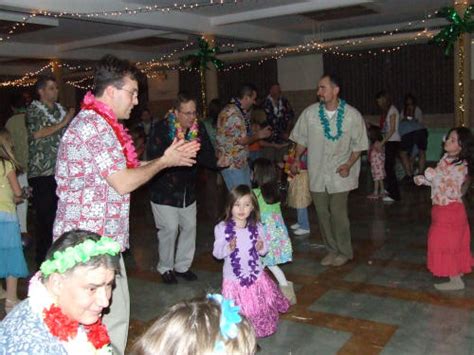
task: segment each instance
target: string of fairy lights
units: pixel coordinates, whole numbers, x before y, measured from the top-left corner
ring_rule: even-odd
[[[34,85],[35,77],[49,68],[50,70],[53,66],[53,62],[51,62],[35,71],[29,72],[25,74],[21,77],[17,79],[8,81],[0,82],[0,87],[25,87]]]
[[[436,15],[438,11],[427,13],[424,19],[409,22],[405,25],[389,31],[384,31],[380,34],[358,39],[348,39],[337,45],[331,46],[324,42],[313,41],[295,46],[270,48],[266,47],[238,49],[234,42],[218,43],[213,40],[209,41],[212,46],[219,45],[222,54],[231,53],[235,54],[244,53],[249,57],[260,58],[237,63],[229,63],[219,70],[226,72],[245,69],[253,65],[261,65],[268,61],[282,58],[286,56],[307,53],[318,53],[329,54],[349,58],[390,54],[398,51],[412,42],[433,37],[433,31],[429,31],[426,27],[421,30],[414,32],[410,38],[393,46],[354,51],[363,46],[367,47],[381,39],[405,32],[409,32],[413,28],[426,26],[426,21]],[[177,58],[195,47],[198,41],[188,41],[181,47],[145,62],[136,62],[137,67],[150,79],[163,78],[164,71],[192,71],[197,70],[179,64]],[[35,76],[48,69],[53,70],[54,65],[85,76],[81,79],[64,81],[69,85],[86,90],[92,89],[92,78],[90,74],[92,67],[52,61],[38,70],[23,74],[23,76],[17,79],[0,82],[0,87],[15,86],[33,86]],[[125,9],[118,12],[115,16],[135,14],[130,11],[139,13],[157,11],[168,11],[177,10],[181,11],[198,7],[222,5],[230,3],[237,3],[242,1],[209,0],[194,3],[193,7],[184,4],[180,5],[176,3],[172,6],[165,7],[157,5],[140,7],[135,9]],[[47,12],[44,16],[71,16],[71,14],[64,12],[57,14]],[[74,14],[84,16],[88,15],[101,16],[106,16],[105,12]],[[26,17],[24,22],[16,24],[20,26],[26,22]]]
[[[65,18],[82,18],[86,19],[102,17],[108,17],[131,16],[154,12],[169,13],[173,11],[185,11],[194,10],[198,8],[202,8],[242,3],[244,0],[205,0],[201,1],[197,1],[191,4],[174,2],[172,5],[164,5],[157,3],[153,5],[141,6],[133,8],[126,7],[118,10],[108,10],[92,12],[71,12],[63,11],[57,12],[39,9],[27,15],[23,16],[21,20],[15,23],[8,28],[5,35],[0,36],[0,42],[8,40],[31,20],[36,17]]]
[[[240,50],[235,50],[235,44],[230,44],[220,45],[221,50],[231,46],[233,53],[244,52],[254,56],[258,56],[265,52],[268,54],[259,59],[255,64],[260,65],[269,60],[279,59],[285,56],[295,54],[300,54],[306,52],[321,52],[348,58],[359,57],[366,55],[370,55],[374,56],[393,53],[398,51],[403,47],[408,46],[411,42],[415,42],[424,39],[430,39],[434,36],[426,27],[414,33],[411,39],[390,47],[371,49],[364,51],[352,52],[359,47],[366,46],[382,37],[391,36],[408,31],[415,26],[424,26],[427,20],[436,15],[437,11],[432,13],[428,13],[424,19],[408,22],[405,26],[389,31],[383,31],[381,35],[376,36],[372,36],[368,39],[348,39],[345,43],[338,46],[329,46],[323,42],[312,41],[308,43],[295,46],[272,48],[263,47]],[[169,70],[181,70],[190,71],[198,69],[191,69],[174,64],[171,64],[170,60],[179,53],[184,52],[195,43],[191,42],[179,50],[175,50],[167,56],[165,54],[158,59],[153,59],[145,63],[139,63],[142,65],[141,69],[148,73],[157,67]],[[225,71],[240,70],[246,67],[251,66],[254,61],[250,61],[243,63],[226,65],[225,67],[219,70]],[[349,49],[342,51],[341,47]]]

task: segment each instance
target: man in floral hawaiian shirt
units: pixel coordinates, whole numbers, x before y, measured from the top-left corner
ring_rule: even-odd
[[[65,110],[57,101],[58,97],[58,88],[54,77],[46,76],[39,78],[35,85],[35,92],[40,100],[34,100],[28,107],[26,113],[26,125],[28,136],[28,180],[33,192],[32,204],[36,212],[35,239],[36,247],[36,255],[35,260],[38,266],[41,264],[52,241],[52,230],[57,207],[56,184],[54,177],[56,158],[60,140],[66,126],[75,114],[72,108],[67,114]]]
[[[216,134],[217,148],[218,166],[224,168],[221,172],[229,192],[234,187],[243,184],[250,186],[250,169],[248,165],[248,146],[258,140],[269,137],[271,133],[271,129],[267,127],[250,136],[250,122],[245,117],[247,113],[255,103],[257,96],[257,92],[256,87],[252,84],[245,84],[240,88],[238,98],[233,98],[229,104],[223,109],[219,115],[217,125],[217,136]]]
[[[74,119],[64,134],[59,150],[56,171],[57,191],[59,199],[57,215],[54,226],[54,235],[57,239],[62,233],[75,229],[83,229],[109,237],[120,243],[122,252],[129,248],[129,220],[130,192],[142,185],[163,169],[175,166],[193,166],[199,146],[198,142],[174,141],[161,157],[144,163],[138,161],[131,138],[117,119],[128,119],[134,106],[138,104],[138,70],[127,61],[106,55],[98,64],[95,70],[94,89],[95,97],[91,92],[87,93],[82,104],[82,109]],[[104,322],[107,326],[115,352],[119,354],[124,353],[127,340],[130,308],[129,293],[125,267],[121,256],[120,261],[121,268],[113,294],[109,313],[104,316]]]

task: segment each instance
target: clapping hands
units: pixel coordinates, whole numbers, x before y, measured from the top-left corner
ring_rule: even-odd
[[[190,141],[190,142],[183,140],[178,140],[175,138],[170,146],[165,150],[163,157],[167,166],[167,167],[184,166],[193,166],[196,162],[196,155],[200,148],[200,143],[196,140]]]

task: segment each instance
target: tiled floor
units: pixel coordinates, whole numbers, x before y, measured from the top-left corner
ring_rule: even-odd
[[[294,262],[283,267],[288,279],[294,281],[297,290],[298,304],[282,317],[277,335],[259,340],[262,350],[260,354],[393,354],[474,354],[474,276],[465,276],[466,290],[441,294],[431,286],[436,280],[425,268],[426,233],[430,222],[430,208],[429,189],[403,186],[403,201],[389,205],[365,199],[369,185],[363,175],[361,182],[361,188],[350,195],[350,214],[355,260],[339,268],[320,267],[319,261],[325,253],[321,247],[314,209],[309,209],[313,232],[307,237],[292,238],[294,247]],[[212,174],[202,175],[199,185],[197,250],[193,268],[200,280],[194,282],[180,281],[178,285],[164,285],[154,270],[157,262],[157,241],[146,189],[133,193],[131,224],[131,250],[125,255],[131,296],[131,342],[170,305],[178,301],[220,289],[222,264],[212,258],[213,226],[223,204],[224,188],[216,185]],[[295,223],[295,212],[285,208],[284,215],[288,225]]]

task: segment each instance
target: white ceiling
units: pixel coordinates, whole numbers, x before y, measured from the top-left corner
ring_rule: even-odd
[[[108,52],[135,61],[146,61],[168,54],[174,49],[180,49],[186,44],[204,34],[214,34],[220,43],[232,43],[234,52],[240,48],[267,46],[296,46],[313,40],[330,42],[337,39],[341,43],[350,38],[372,36],[397,29],[404,33],[391,38],[381,37],[373,45],[381,45],[391,41],[392,45],[413,37],[413,32],[422,28],[437,28],[445,21],[428,16],[441,7],[452,4],[451,0],[245,0],[214,0],[211,7],[211,0],[167,0],[161,1],[141,0],[1,0],[0,5],[0,21],[18,21],[39,10],[50,12],[50,16],[39,15],[29,19],[28,23],[44,24],[48,26],[33,32],[13,33],[10,39],[0,42],[0,61],[5,62],[0,74],[11,73],[14,66],[21,61],[23,69],[27,59],[61,59],[67,62],[96,60]],[[337,14],[344,14],[349,6],[361,6],[374,13],[341,19],[316,21],[305,15],[316,11],[337,9]],[[131,15],[110,16],[111,12],[142,9],[146,6],[156,9]],[[188,9],[182,11],[174,10],[163,12],[159,9],[173,4],[186,5]],[[159,44],[149,39],[170,39],[176,42]],[[194,3],[201,3],[201,7],[189,9]],[[54,17],[65,12],[77,14]],[[142,43],[129,43],[128,41],[141,39]],[[93,13],[93,17],[85,16]]]

